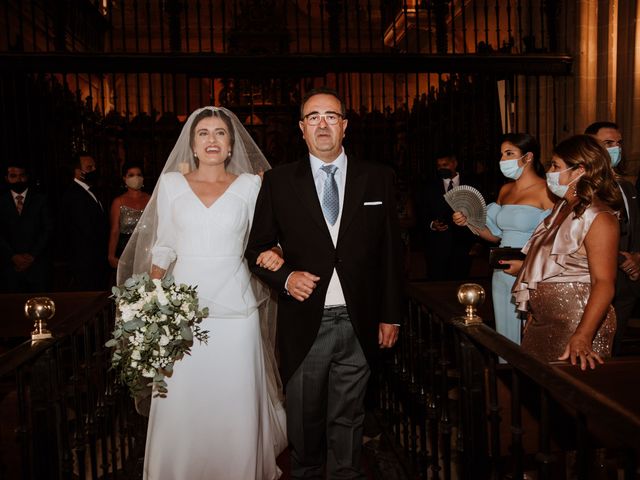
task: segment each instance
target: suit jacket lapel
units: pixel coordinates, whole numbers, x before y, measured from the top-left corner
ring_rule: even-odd
[[[7,212],[13,217],[18,217],[18,215],[16,205],[12,195],[10,191],[7,191],[3,196],[3,200],[5,204]]]
[[[347,166],[347,176],[345,184],[344,205],[343,205],[341,222],[339,231],[338,242],[348,228],[358,210],[363,204],[367,175],[355,161],[350,161]]]
[[[28,212],[31,207],[31,204],[33,200],[33,190],[31,190],[26,196],[24,200],[21,216],[23,216]],[[17,208],[16,211],[17,213]]]
[[[76,182],[74,182],[75,186],[83,192],[83,195],[85,195],[91,203],[92,207],[91,206],[92,209],[97,211],[100,215],[103,213],[103,209],[101,205],[101,204],[96,201],[97,197],[97,195],[95,199],[90,192]]]
[[[307,158],[306,160],[301,160],[293,178],[293,187],[301,201],[301,205],[306,208],[314,222],[318,224],[322,231],[326,232],[326,235],[329,241],[332,242],[326,223],[318,197],[309,161]]]

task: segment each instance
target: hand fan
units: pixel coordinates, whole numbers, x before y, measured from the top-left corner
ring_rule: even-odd
[[[467,185],[460,185],[447,192],[444,196],[445,200],[451,207],[455,211],[460,211],[466,216],[469,228],[475,233],[482,229],[486,226],[486,217],[487,211],[485,202],[481,193],[476,189]]]

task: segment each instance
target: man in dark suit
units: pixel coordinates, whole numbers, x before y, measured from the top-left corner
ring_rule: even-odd
[[[0,250],[2,266],[0,272],[0,291],[6,293],[22,293],[45,292],[50,290],[50,254],[49,247],[53,231],[53,221],[46,196],[30,187],[28,173],[25,167],[15,162],[9,164],[5,178],[9,189],[0,196]]]
[[[364,413],[363,400],[372,362],[380,348],[389,348],[396,342],[402,313],[402,287],[400,250],[392,171],[381,165],[371,164],[346,157],[342,145],[347,123],[344,104],[333,90],[323,88],[309,92],[302,104],[300,126],[310,154],[309,158],[266,172],[257,202],[246,254],[251,270],[280,293],[278,308],[278,341],[283,382],[286,386],[288,435],[291,448],[292,478],[323,478],[325,466],[327,478],[363,478],[360,461]],[[277,245],[282,247],[285,263],[278,271],[272,272],[256,264],[257,254]]]
[[[74,180],[64,195],[61,202],[61,218],[62,234],[64,241],[63,249],[67,259],[71,278],[68,289],[74,291],[92,291],[105,290],[107,286],[107,261],[108,221],[104,208],[94,190],[97,178],[96,162],[91,156],[85,153],[81,153],[75,157],[72,165],[74,170]]]
[[[469,274],[471,263],[470,251],[476,239],[467,227],[457,227],[452,221],[452,210],[443,197],[446,192],[458,186],[470,183],[464,182],[457,170],[458,163],[454,153],[446,151],[436,156],[437,172],[437,178],[428,183],[425,194],[425,208],[427,225],[425,255],[427,263],[427,278],[432,281],[455,280],[465,280]]]
[[[588,126],[584,133],[594,137],[608,150],[625,206],[625,211],[620,214],[619,267],[616,282],[616,292],[613,304],[616,312],[617,326],[612,352],[616,356],[622,354],[622,340],[625,335],[627,325],[640,294],[640,240],[640,210],[638,204],[636,189],[632,183],[622,178],[621,173],[622,135],[618,125],[612,122],[603,121],[594,123]]]

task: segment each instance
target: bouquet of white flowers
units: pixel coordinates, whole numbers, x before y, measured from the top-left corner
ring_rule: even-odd
[[[196,287],[189,286],[182,284],[176,285],[172,277],[151,280],[148,274],[144,273],[127,279],[123,285],[112,289],[118,311],[112,338],[106,343],[106,347],[113,347],[112,368],[118,370],[120,382],[128,386],[133,397],[139,396],[150,387],[154,396],[166,396],[167,390],[165,376],[173,371],[174,363],[190,352],[194,338],[205,343],[208,339],[208,331],[202,330],[199,324],[208,314],[208,308],[199,309]]]

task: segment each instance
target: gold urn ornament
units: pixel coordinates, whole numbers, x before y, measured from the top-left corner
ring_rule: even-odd
[[[47,321],[51,319],[55,313],[55,304],[53,300],[47,297],[34,297],[26,301],[24,308],[26,317],[30,319],[34,324],[34,328],[31,334],[32,342],[53,338],[52,334],[47,327]]]
[[[466,306],[466,315],[464,316],[456,317],[457,320],[463,321],[465,325],[474,325],[483,323],[481,318],[476,314],[477,310],[476,307],[482,304],[485,299],[485,292],[482,286],[474,283],[465,283],[460,286],[457,293],[458,301],[462,304]]]

